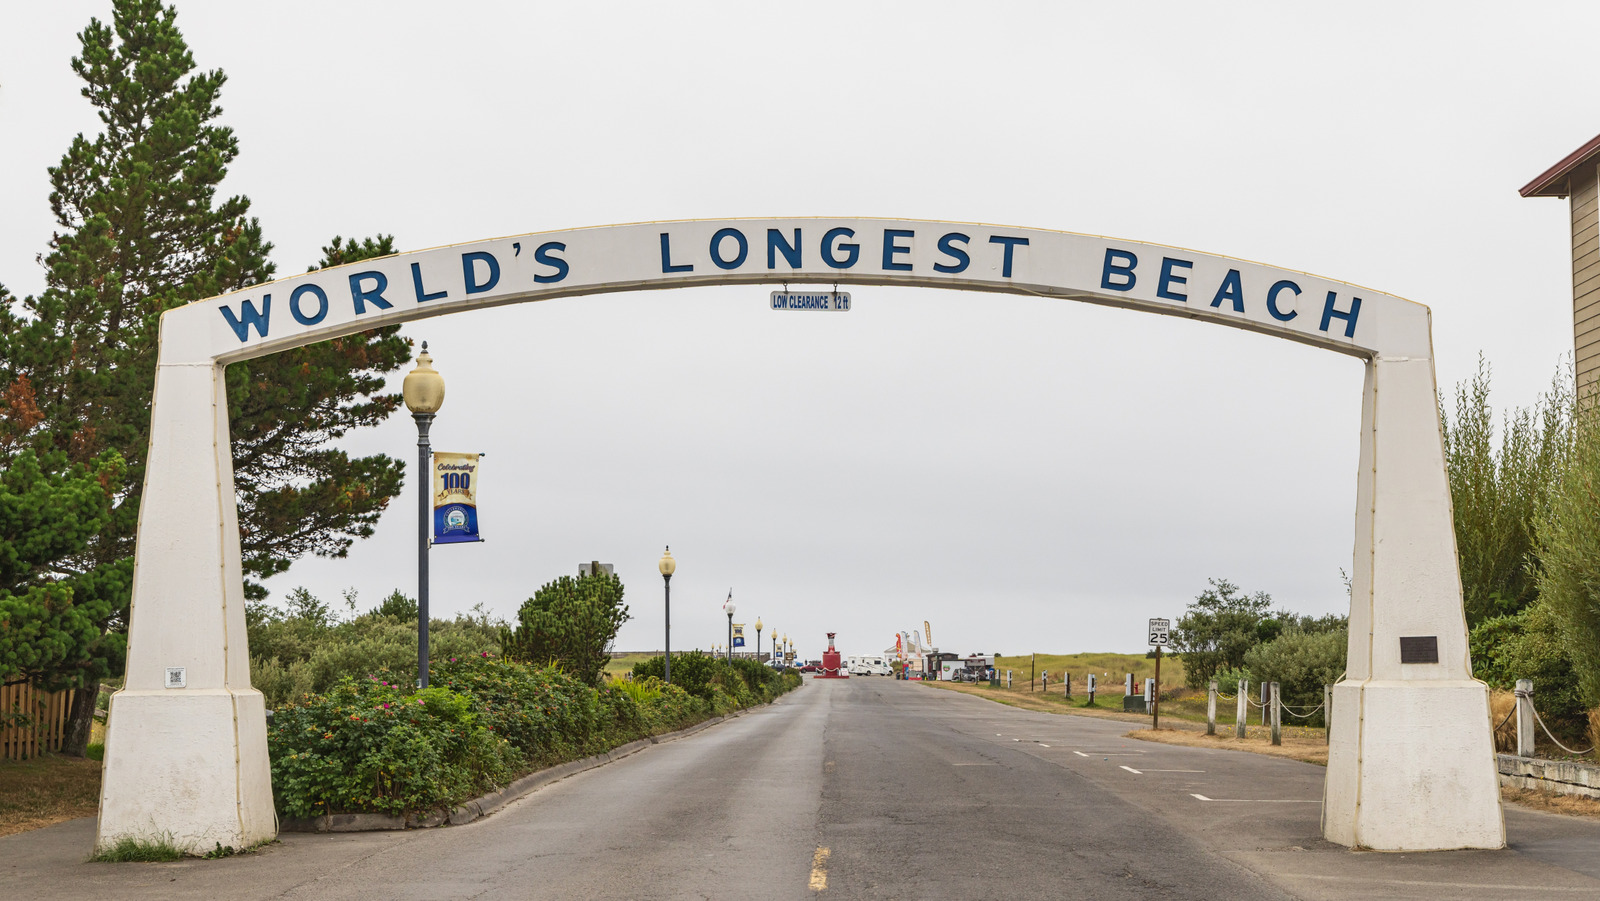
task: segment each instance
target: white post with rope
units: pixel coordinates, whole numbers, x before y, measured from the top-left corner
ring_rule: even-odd
[[[1248,693],[1248,681],[1241,678],[1239,682],[1236,708],[1235,737],[1241,739],[1246,737],[1249,704]]]
[[[1325,685],[1323,691],[1323,709],[1325,725],[1325,744],[1330,743],[1332,731],[1332,685]]]
[[[1271,731],[1271,744],[1275,746],[1282,746],[1282,705],[1278,682],[1271,682],[1271,715],[1270,719]]]
[[[1218,683],[1214,680],[1210,680],[1208,689],[1207,710],[1207,724],[1206,735],[1216,735],[1216,715],[1218,695]]]
[[[1533,685],[1531,680],[1516,680],[1515,687],[1516,720],[1517,726],[1517,753],[1519,757],[1530,758],[1535,757],[1535,743],[1536,737],[1532,699]]]

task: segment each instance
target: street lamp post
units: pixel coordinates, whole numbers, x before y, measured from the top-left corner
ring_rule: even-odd
[[[760,663],[761,649],[761,633],[763,626],[762,620],[758,617],[755,623],[755,627],[757,634],[757,639],[756,660]]]
[[[664,655],[664,680],[666,684],[671,684],[670,664],[670,580],[675,570],[675,561],[670,553],[670,547],[668,546],[659,562],[658,567],[664,579],[665,605],[666,622],[664,642],[665,646]]]
[[[429,497],[431,493],[430,457],[431,451],[429,436],[431,424],[444,399],[445,385],[441,375],[431,367],[432,358],[427,351],[427,343],[423,342],[421,351],[416,360],[416,367],[405,376],[402,387],[404,402],[413,415],[418,431],[418,465],[416,474],[418,499],[418,688],[428,687],[429,661]]]
[[[725,605],[728,623],[728,641],[726,649],[726,659],[731,663],[732,655],[731,651],[732,647],[732,620],[736,610],[736,605],[731,600],[731,590],[730,588],[729,599]]]

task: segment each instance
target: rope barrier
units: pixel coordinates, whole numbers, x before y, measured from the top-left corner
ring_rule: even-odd
[[[1295,714],[1292,709],[1286,706],[1281,708],[1292,716],[1304,719],[1308,719],[1324,706],[1320,704],[1316,707],[1311,709],[1305,714]]]
[[[1227,695],[1219,691],[1218,690],[1217,695],[1220,700],[1229,701],[1234,701],[1237,699],[1237,695]]]
[[[1499,724],[1494,727],[1493,732],[1497,732],[1504,727],[1506,723],[1510,721],[1517,711],[1515,704]]]
[[[1567,747],[1554,737],[1543,722],[1536,709],[1529,704],[1535,719],[1543,730],[1551,742],[1574,756],[1582,756],[1590,753],[1594,751],[1595,747],[1582,751],[1576,751]]]

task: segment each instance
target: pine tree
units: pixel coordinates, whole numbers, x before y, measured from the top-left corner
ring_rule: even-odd
[[[79,36],[83,53],[71,61],[103,126],[93,139],[78,135],[51,176],[50,203],[59,228],[45,257],[46,289],[19,301],[0,287],[0,392],[26,380],[40,416],[25,436],[38,461],[63,473],[75,465],[98,473],[108,451],[122,458],[104,521],[93,535],[43,568],[63,580],[90,579],[115,609],[101,621],[110,636],[126,628],[129,582],[97,577],[131,565],[148,442],[159,316],[166,309],[271,279],[268,243],[244,196],[219,197],[217,188],[239,149],[233,130],[218,124],[222,71],[199,72],[175,22],[176,11],[154,0],[115,0],[112,25],[93,20]],[[245,573],[259,579],[281,571],[304,553],[341,557],[355,538],[364,537],[400,486],[403,464],[382,455],[355,459],[327,445],[353,428],[376,423],[398,407],[399,395],[381,395],[385,375],[410,359],[409,344],[391,326],[229,367],[227,380]],[[394,252],[392,237],[383,236],[324,247],[324,266]],[[67,747],[80,754],[87,739],[92,703],[73,711]],[[94,671],[78,661],[35,678],[56,683],[73,671],[80,686],[93,689]],[[121,659],[112,654],[102,668],[120,673]],[[9,470],[21,456],[15,452],[0,460]]]
[[[590,684],[599,683],[617,632],[630,617],[628,607],[623,601],[624,588],[618,576],[600,571],[575,577],[563,576],[542,587],[520,607],[517,628],[501,630],[502,653],[509,658],[537,665],[559,665],[569,674]]]

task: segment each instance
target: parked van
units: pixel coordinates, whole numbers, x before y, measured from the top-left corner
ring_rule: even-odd
[[[882,656],[860,656],[854,658],[849,669],[850,675],[877,675],[888,676],[892,675],[892,668]]]

